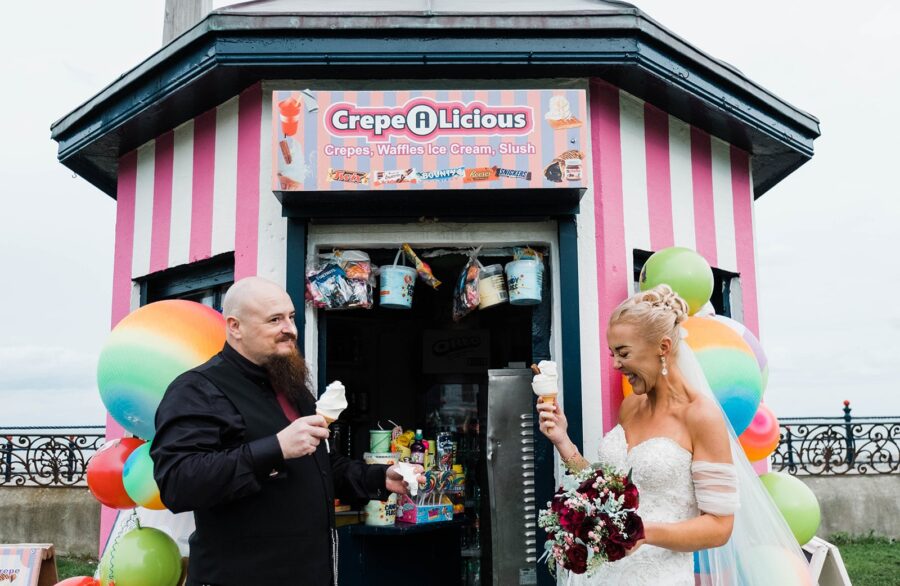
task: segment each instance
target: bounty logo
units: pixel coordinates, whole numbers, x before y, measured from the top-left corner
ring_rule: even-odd
[[[518,136],[530,134],[533,129],[533,109],[526,106],[493,107],[477,101],[466,104],[459,102],[437,102],[429,98],[416,98],[399,107],[363,107],[344,102],[331,105],[325,112],[324,121],[327,131],[333,136],[341,138],[365,137],[369,142],[386,142],[393,136],[405,137],[416,142],[430,142],[438,138],[448,136]]]

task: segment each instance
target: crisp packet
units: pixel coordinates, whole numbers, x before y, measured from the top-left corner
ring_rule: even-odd
[[[476,256],[482,247],[478,247],[469,257],[468,261],[459,277],[453,299],[453,310],[452,317],[454,321],[458,321],[473,311],[478,307],[480,302],[479,287],[479,276],[482,266]]]
[[[402,243],[402,249],[407,257],[415,266],[419,278],[424,282],[435,289],[439,287],[441,283],[434,275],[429,265],[420,259],[413,250],[407,243]]]
[[[310,270],[307,274],[306,297],[315,307],[329,309],[371,308],[373,304],[373,296],[374,278],[371,264],[368,255],[360,251],[344,251],[336,250],[331,253],[320,255],[321,265]]]

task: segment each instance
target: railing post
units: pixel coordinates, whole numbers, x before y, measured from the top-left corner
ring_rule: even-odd
[[[70,483],[74,477],[75,455],[75,443],[72,436],[68,436],[68,453],[67,458],[68,470],[67,479]]]
[[[852,468],[854,466],[855,456],[855,440],[852,428],[852,420],[850,402],[849,400],[845,400],[843,409],[844,413],[846,439],[847,453],[847,460],[848,466]]]
[[[793,468],[794,464],[791,426],[785,426],[786,433],[787,451],[787,459],[788,469],[789,473]]]
[[[11,482],[12,470],[12,449],[13,445],[11,436],[6,436],[7,441],[4,447],[4,457],[6,465],[5,474],[5,478],[4,482],[7,483]]]

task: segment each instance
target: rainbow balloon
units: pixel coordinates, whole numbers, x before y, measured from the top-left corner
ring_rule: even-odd
[[[225,339],[225,325],[223,317],[216,311],[196,302],[181,300],[168,300],[149,304],[134,311],[115,326],[102,349],[98,365],[97,378],[101,399],[112,417],[129,432],[149,441],[155,433],[154,420],[156,409],[168,385],[180,374],[203,363],[222,349]]]
[[[763,384],[763,391],[767,386],[769,373],[767,357],[757,337],[745,326],[741,323],[728,317],[715,315],[708,316],[726,325],[739,334],[744,341],[749,345],[758,363],[761,372]]]
[[[165,506],[161,501],[158,487],[153,476],[153,463],[150,457],[150,443],[145,443],[132,452],[125,462],[122,473],[122,479],[125,491],[136,504],[145,508],[155,510],[165,510]]]
[[[694,316],[682,323],[688,334],[685,341],[695,353],[702,369],[713,392],[721,405],[737,435],[743,434],[755,415],[762,397],[762,379],[756,358],[751,348],[736,332],[726,325],[711,318]]]

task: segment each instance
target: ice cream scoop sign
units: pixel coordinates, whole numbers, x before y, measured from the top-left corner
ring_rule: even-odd
[[[518,136],[530,134],[533,130],[534,118],[532,107],[523,106],[495,107],[476,101],[468,103],[435,101],[429,98],[421,97],[411,100],[401,107],[363,107],[352,103],[342,102],[331,105],[325,113],[325,125],[328,132],[335,137],[364,137],[370,142],[382,142],[390,140],[390,136],[401,136],[417,142],[428,142],[447,135],[470,136]]]

